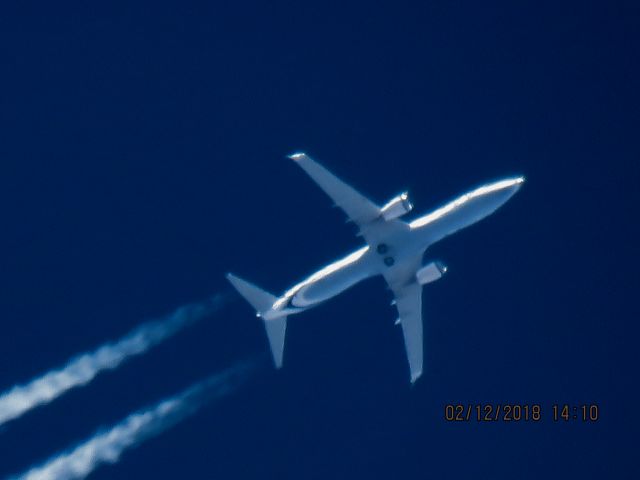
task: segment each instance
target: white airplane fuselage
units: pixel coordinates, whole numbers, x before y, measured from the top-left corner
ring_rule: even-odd
[[[393,303],[398,315],[395,324],[401,326],[409,370],[411,383],[415,382],[423,373],[423,333],[422,302],[423,286],[441,278],[446,271],[446,266],[434,260],[423,265],[423,255],[428,248],[439,240],[488,216],[511,198],[519,189],[524,181],[523,177],[510,178],[476,188],[428,214],[409,222],[400,219],[413,209],[406,192],[398,195],[381,207],[372,201],[305,154],[297,153],[290,156],[333,201],[357,227],[366,245],[321,269],[287,291],[280,298],[230,272],[226,278],[254,309],[257,316],[262,318],[276,369],[282,366],[288,316],[319,305],[365,279],[381,274],[394,297]]]
[[[332,298],[365,279],[391,271],[406,260],[422,254],[433,244],[451,233],[474,223],[491,214],[514,195],[525,180],[521,177],[496,182],[481,187],[461,196],[442,207],[407,224],[407,228],[402,229],[375,247],[365,246],[319,270],[288,290],[275,302],[271,311],[261,314],[267,319],[295,314],[316,306]],[[380,222],[386,221],[381,218]]]

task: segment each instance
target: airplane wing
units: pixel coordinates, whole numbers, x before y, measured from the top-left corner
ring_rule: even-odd
[[[384,276],[395,297],[394,301],[399,315],[397,322],[401,324],[403,332],[404,342],[410,370],[411,382],[413,383],[421,376],[423,367],[423,333],[422,310],[422,287],[415,278],[415,274],[420,266],[422,260],[420,256],[388,272]]]
[[[346,214],[359,228],[360,233],[370,245],[379,243],[388,235],[400,229],[409,229],[408,225],[397,219],[386,221],[381,218],[381,208],[350,186],[338,178],[322,166],[303,153],[298,153],[288,157],[295,161],[325,192],[333,201],[337,207],[341,208]]]

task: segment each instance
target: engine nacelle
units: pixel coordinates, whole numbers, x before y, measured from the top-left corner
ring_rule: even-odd
[[[416,279],[420,285],[424,285],[430,283],[439,279],[446,273],[447,267],[443,263],[439,262],[431,262],[417,271],[416,274]]]
[[[405,192],[392,199],[392,200],[382,207],[381,211],[382,217],[386,220],[392,220],[398,218],[403,215],[411,211],[413,206],[409,200],[408,194],[409,193]]]

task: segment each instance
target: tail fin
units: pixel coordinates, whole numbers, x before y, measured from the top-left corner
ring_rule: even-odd
[[[276,368],[280,368],[282,364],[287,317],[283,316],[275,318],[266,318],[265,313],[270,312],[277,298],[273,295],[246,281],[230,273],[226,277],[235,288],[256,311],[258,316],[262,317],[270,344],[271,350]]]

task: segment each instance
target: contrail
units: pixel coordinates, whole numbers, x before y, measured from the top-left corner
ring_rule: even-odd
[[[196,412],[207,403],[232,393],[247,380],[257,365],[257,361],[249,361],[233,367],[196,384],[179,394],[162,401],[155,405],[132,414],[108,430],[100,431],[88,440],[69,450],[54,456],[43,464],[13,478],[17,480],[67,480],[84,478],[103,463],[115,464],[123,452],[154,436],[158,435]]]
[[[221,307],[225,302],[224,295],[217,295],[204,302],[183,306],[167,317],[145,323],[114,343],[108,343],[91,352],[82,354],[72,359],[62,368],[51,371],[23,385],[17,385],[0,395],[0,426],[7,422],[20,416],[37,406],[48,403],[71,389],[88,383],[102,371],[114,369],[131,357],[142,354],[196,321],[209,315]]]

